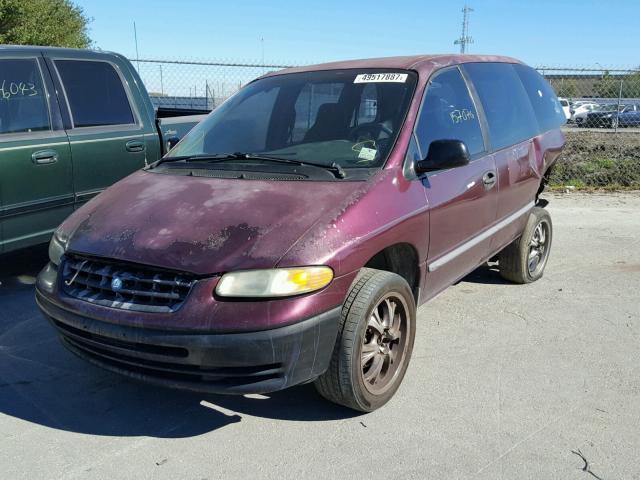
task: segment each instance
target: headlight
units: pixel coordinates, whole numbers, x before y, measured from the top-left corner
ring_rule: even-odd
[[[331,268],[324,266],[315,266],[311,267],[283,268],[235,272],[224,274],[216,286],[216,294],[225,297],[282,297],[296,295],[321,289],[330,283],[333,278],[333,272]]]
[[[52,263],[58,266],[60,264],[61,258],[64,254],[67,246],[68,238],[59,228],[54,234],[50,242],[48,252],[49,258]]]

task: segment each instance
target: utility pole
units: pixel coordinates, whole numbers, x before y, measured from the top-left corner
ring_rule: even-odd
[[[467,5],[466,4],[462,10],[463,14],[462,31],[461,37],[459,39],[455,40],[454,45],[460,45],[460,53],[465,54],[467,49],[467,45],[473,43],[473,38],[468,35],[468,30],[469,14],[474,11],[474,10]]]

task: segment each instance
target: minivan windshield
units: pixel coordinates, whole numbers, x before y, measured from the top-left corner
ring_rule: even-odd
[[[374,168],[383,166],[394,144],[409,107],[418,76],[413,71],[381,69],[346,69],[285,74],[266,77],[250,83],[216,109],[187,135],[163,160],[169,161],[173,158],[201,160],[208,155],[231,155],[236,158],[262,156],[329,166],[336,164],[343,168]],[[239,169],[250,169],[255,164],[238,162]]]

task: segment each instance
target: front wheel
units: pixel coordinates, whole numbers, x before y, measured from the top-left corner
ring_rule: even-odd
[[[499,255],[498,266],[502,277],[513,282],[523,284],[535,281],[542,277],[548,258],[551,246],[552,236],[552,224],[550,215],[544,208],[534,207],[531,212],[524,230],[521,236],[505,248]]]
[[[335,348],[328,370],[315,381],[316,388],[321,395],[331,401],[359,411],[370,412],[387,403],[400,386],[409,363],[415,338],[416,308],[412,292],[406,281],[398,275],[390,272],[363,268],[351,289],[343,306]]]

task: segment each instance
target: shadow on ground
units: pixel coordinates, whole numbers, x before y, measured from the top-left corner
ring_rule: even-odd
[[[491,263],[489,264],[484,264],[460,280],[460,282],[464,282],[481,284],[502,285],[515,285],[515,284],[501,277],[496,263]]]
[[[203,434],[242,420],[243,414],[281,420],[322,421],[354,417],[357,413],[322,400],[310,384],[256,398],[237,396],[217,396],[165,389],[146,385],[97,368],[74,356],[61,345],[53,329],[38,312],[34,299],[33,284],[34,278],[47,260],[47,247],[39,247],[0,257],[0,413],[56,429],[95,435],[124,436],[145,436],[165,438],[188,437]],[[479,283],[505,283],[494,268],[480,267],[461,281]]]
[[[97,368],[74,356],[61,345],[54,330],[40,314],[35,304],[32,281],[47,260],[47,249],[38,247],[11,255],[0,256],[0,413],[52,428],[94,435],[125,436],[145,436],[167,438],[188,437],[203,434],[242,420],[243,415],[257,416],[282,420],[321,421],[354,417],[356,412],[331,404],[318,396],[311,384],[256,398],[237,396],[220,396],[165,389],[146,385]]]

